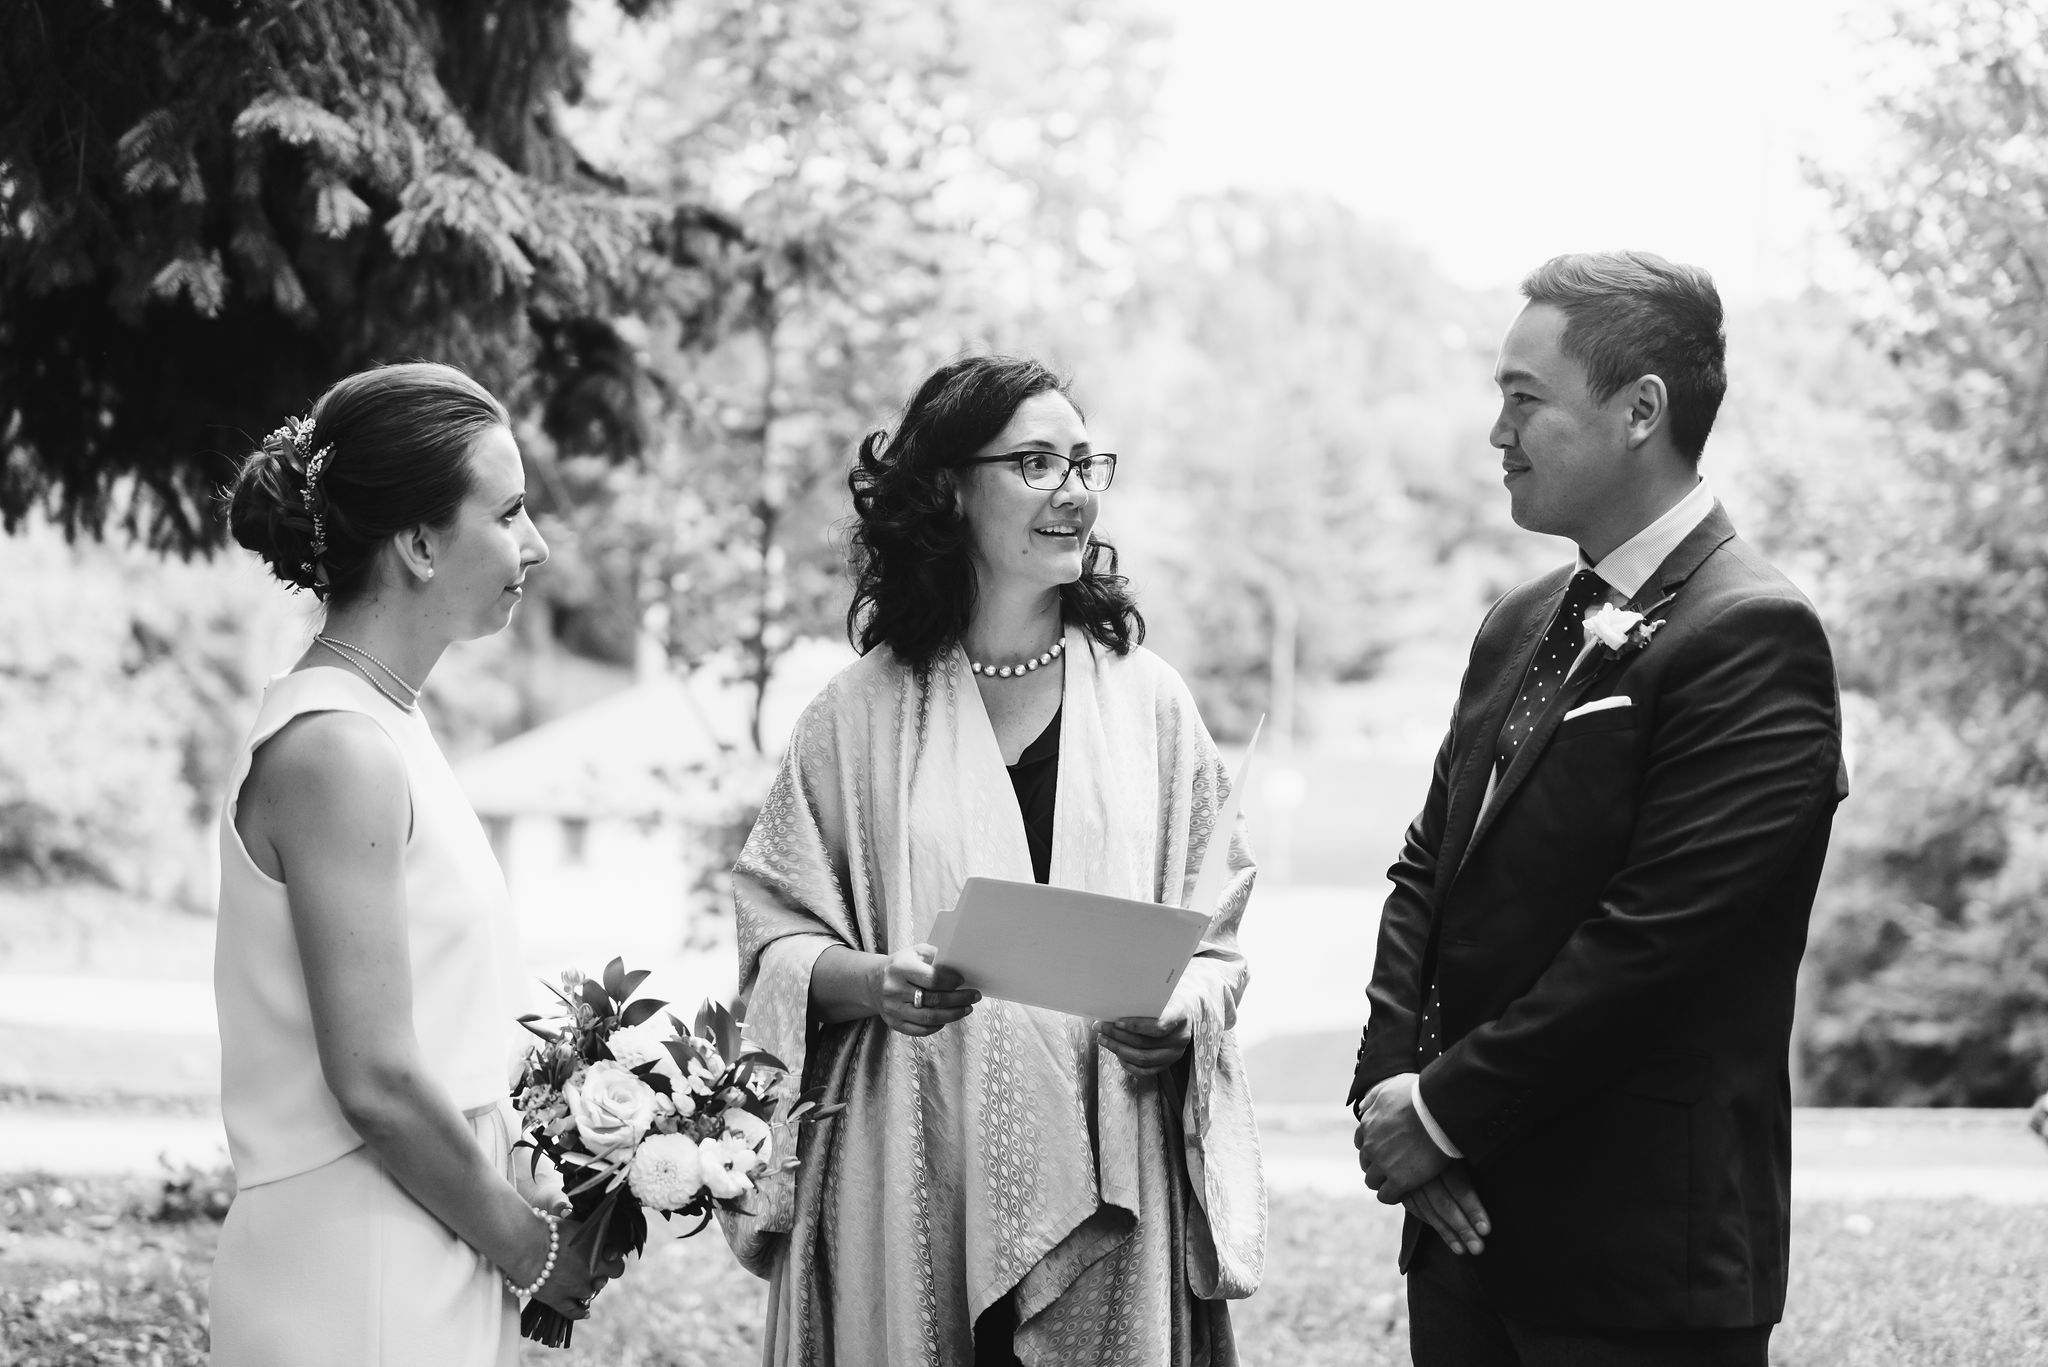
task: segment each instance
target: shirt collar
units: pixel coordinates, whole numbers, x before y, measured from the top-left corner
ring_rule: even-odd
[[[1581,550],[1578,561],[1579,568],[1592,570],[1615,591],[1632,600],[1672,552],[1710,513],[1716,501],[1707,481],[1702,477],[1680,501],[1596,564],[1589,561]]]

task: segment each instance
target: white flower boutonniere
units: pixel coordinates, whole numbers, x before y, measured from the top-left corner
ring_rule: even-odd
[[[1663,619],[1647,621],[1642,613],[1604,603],[1599,609],[1587,615],[1583,624],[1587,642],[1600,645],[1610,658],[1618,658],[1644,649],[1658,629],[1665,624]]]

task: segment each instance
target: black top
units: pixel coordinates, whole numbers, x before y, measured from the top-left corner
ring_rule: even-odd
[[[1045,730],[1024,749],[1016,763],[1007,767],[1022,815],[1035,878],[1040,885],[1048,882],[1053,840],[1061,714],[1057,711]]]

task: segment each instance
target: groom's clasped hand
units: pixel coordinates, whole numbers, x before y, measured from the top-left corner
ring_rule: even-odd
[[[1384,1204],[1401,1204],[1407,1212],[1432,1227],[1454,1254],[1480,1254],[1492,1226],[1463,1163],[1449,1157],[1430,1137],[1412,1103],[1415,1075],[1404,1073],[1377,1085],[1364,1101],[1354,1137],[1366,1183]]]

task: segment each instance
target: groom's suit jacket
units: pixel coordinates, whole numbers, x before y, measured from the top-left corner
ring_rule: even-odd
[[[1419,1088],[1432,1117],[1465,1157],[1494,1228],[1474,1266],[1495,1309],[1534,1323],[1621,1328],[1711,1328],[1773,1323],[1782,1316],[1787,1272],[1791,1105],[1787,1063],[1797,970],[1836,805],[1846,793],[1836,679],[1826,635],[1807,598],[1741,540],[1718,504],[1646,583],[1633,604],[1662,625],[1639,652],[1583,659],[1497,782],[1490,784],[1497,734],[1572,573],[1568,567],[1514,589],[1493,606],[1478,633],[1423,811],[1408,831],[1382,921],[1352,1099],[1391,1075],[1421,1069]],[[1421,1054],[1417,1018],[1433,981],[1440,987],[1442,1055]],[[1412,1217],[1404,1234],[1404,1270],[1421,1231]]]

